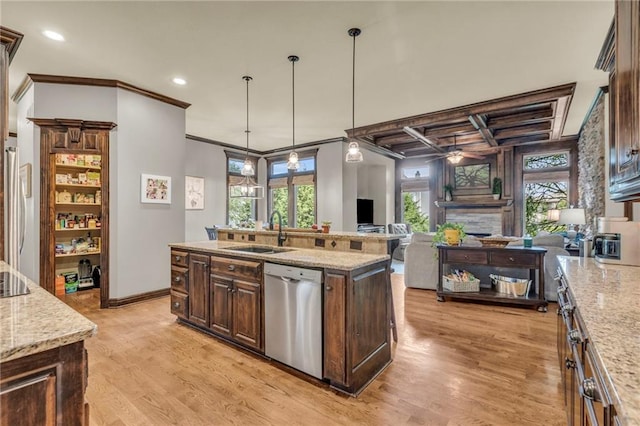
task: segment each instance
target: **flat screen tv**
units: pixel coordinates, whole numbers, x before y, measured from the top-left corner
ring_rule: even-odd
[[[357,201],[357,224],[373,224],[374,220],[373,199],[362,199],[358,198]]]

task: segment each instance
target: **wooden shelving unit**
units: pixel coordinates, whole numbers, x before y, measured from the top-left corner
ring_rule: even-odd
[[[78,269],[79,260],[89,258],[92,267],[100,266],[100,308],[109,307],[109,131],[115,127],[115,123],[61,119],[42,119],[32,118],[33,122],[41,128],[40,156],[41,160],[41,211],[40,283],[44,288],[55,295],[55,277],[59,272]],[[94,250],[81,253],[71,252],[70,246],[75,244],[87,244]],[[92,227],[88,226],[90,218]],[[67,253],[60,253],[61,249]]]

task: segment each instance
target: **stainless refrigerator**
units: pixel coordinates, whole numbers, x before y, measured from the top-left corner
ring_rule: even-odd
[[[15,270],[20,270],[20,255],[23,246],[26,228],[26,201],[19,173],[19,156],[17,147],[6,147],[5,152],[6,168],[5,185],[6,225],[5,232],[5,259]]]

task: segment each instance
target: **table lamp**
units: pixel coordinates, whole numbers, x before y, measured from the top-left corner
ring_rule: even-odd
[[[567,225],[567,236],[572,243],[575,242],[576,237],[579,226],[586,224],[585,218],[585,214],[584,209],[580,208],[571,208],[560,210],[558,224],[563,224]]]
[[[558,209],[549,209],[547,212],[547,220],[550,221],[556,222],[559,220],[560,214],[560,210]]]

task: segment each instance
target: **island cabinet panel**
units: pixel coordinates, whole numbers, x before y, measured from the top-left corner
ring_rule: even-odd
[[[262,308],[261,287],[260,283],[254,282],[249,282],[236,279],[233,283],[234,287],[232,291],[233,297],[233,309],[232,313],[233,321],[233,337],[236,341],[241,342],[256,349],[261,349],[261,326]]]
[[[209,327],[209,256],[191,253],[189,256],[189,320],[198,325],[205,327]]]
[[[390,342],[390,316],[389,303],[390,281],[389,261],[384,261],[348,272],[327,270],[325,274],[325,317],[324,321],[325,351],[325,376],[335,388],[354,394],[358,393],[391,361]]]
[[[346,289],[346,275],[327,272],[325,276],[324,299],[324,377],[332,382],[341,383],[346,383],[346,297],[345,293]]]
[[[354,371],[372,354],[387,344],[389,335],[387,306],[387,285],[384,268],[378,268],[353,277],[353,296],[351,301],[353,344],[351,354],[351,364]]]
[[[84,392],[86,387],[87,361],[83,341],[23,357],[0,364],[0,425],[4,426],[19,425],[24,426],[61,425],[78,426],[87,424],[86,407],[84,400]]]
[[[233,280],[228,278],[222,277],[212,274],[210,279],[211,293],[211,310],[210,317],[211,321],[210,328],[215,332],[227,337],[231,337],[232,332],[231,327],[232,315],[231,317],[232,303]]]

